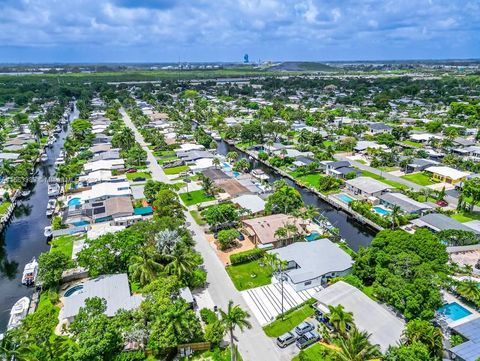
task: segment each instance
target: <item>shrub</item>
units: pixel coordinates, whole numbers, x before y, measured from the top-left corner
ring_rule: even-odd
[[[207,308],[202,308],[200,311],[200,316],[202,320],[205,324],[212,324],[218,320],[218,318],[215,312],[214,311]]]
[[[227,229],[219,231],[217,239],[220,245],[221,250],[223,250],[227,249],[235,244],[237,239],[239,235],[239,233],[236,229],[232,228],[233,229]]]
[[[256,260],[262,257],[264,257],[263,256],[267,249],[255,248],[250,250],[231,255],[230,257],[230,261],[231,265],[234,265],[248,262]]]

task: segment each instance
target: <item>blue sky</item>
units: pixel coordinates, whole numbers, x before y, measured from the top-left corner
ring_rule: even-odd
[[[480,0],[322,0],[73,0],[0,0],[0,62],[132,62],[241,61],[247,52],[252,60],[310,60],[314,61],[349,60],[480,58]]]

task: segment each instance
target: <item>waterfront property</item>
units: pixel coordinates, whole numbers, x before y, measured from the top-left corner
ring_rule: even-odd
[[[371,334],[370,341],[373,344],[378,344],[383,352],[387,350],[389,346],[395,346],[400,342],[403,331],[405,327],[405,322],[383,306],[374,301],[357,288],[340,280],[314,295],[318,302],[313,306],[323,315],[328,315],[329,312],[328,305],[336,306],[341,304],[347,312],[352,312],[355,324],[360,330],[365,331]]]
[[[412,220],[411,223],[415,226],[420,228],[422,227],[427,228],[434,232],[439,232],[443,230],[448,230],[452,229],[473,232],[479,234],[475,229],[471,228],[466,225],[455,220],[443,214],[435,213],[431,213],[423,216],[417,219]]]
[[[353,262],[352,258],[336,244],[325,238],[319,240],[308,242],[296,242],[285,247],[277,248],[267,252],[277,254],[279,258],[287,263],[285,274],[287,280],[297,292],[309,288],[325,285],[329,279],[345,275],[350,272]]]
[[[357,178],[349,180],[345,182],[347,190],[351,192],[355,195],[365,198],[374,197],[378,197],[383,194],[389,191],[392,187],[382,182],[376,180],[369,177],[362,176]]]
[[[408,214],[423,215],[423,214],[433,210],[435,206],[425,203],[419,202],[401,193],[390,193],[386,193],[378,197],[381,204],[387,207],[392,208],[397,205],[403,212]]]
[[[480,354],[480,318],[476,318],[460,325],[453,327],[452,332],[454,334],[461,335],[466,341],[449,349],[449,352],[453,358],[457,360],[470,361],[477,361]]]

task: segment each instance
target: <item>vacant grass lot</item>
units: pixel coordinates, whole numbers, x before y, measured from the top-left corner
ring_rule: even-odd
[[[185,204],[187,206],[188,206],[209,201],[213,200],[216,198],[213,196],[207,196],[203,190],[197,190],[192,192],[184,193],[180,193],[180,197]]]
[[[313,316],[315,312],[311,305],[307,304],[292,312],[285,315],[284,320],[278,319],[267,325],[263,327],[265,334],[270,337],[277,337],[291,330],[299,324],[308,318]]]
[[[430,185],[435,183],[436,182],[432,181],[428,175],[424,173],[412,173],[414,174],[410,174],[401,176],[401,178],[405,179],[417,184],[424,186]]]
[[[400,183],[395,181],[389,180],[381,176],[371,172],[364,170],[361,171],[363,176],[371,177],[372,178],[382,182],[391,186],[398,189],[408,189],[408,187]]]
[[[271,283],[271,275],[272,273],[268,266],[261,267],[260,264],[261,260],[258,260],[250,262],[226,267],[226,270],[235,286],[240,291],[244,290],[269,284]],[[252,274],[255,274],[256,276],[252,278]]]
[[[189,167],[185,165],[183,165],[181,166],[174,167],[168,168],[164,168],[164,171],[166,175],[173,175],[181,173],[189,170]]]
[[[50,245],[51,243],[51,251],[59,251],[63,253],[69,257],[72,257],[73,247],[74,240],[79,239],[79,237],[70,235],[65,235],[67,236],[62,236],[52,239]]]
[[[136,178],[140,178],[151,179],[151,174],[146,172],[137,172],[133,173],[126,173],[126,176],[128,180],[132,180]]]

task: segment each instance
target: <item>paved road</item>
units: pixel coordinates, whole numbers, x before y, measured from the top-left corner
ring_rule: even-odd
[[[208,241],[201,227],[197,225],[190,213],[186,211],[185,213],[187,222],[190,224],[189,229],[194,232],[195,248],[204,257],[204,265],[207,272],[207,289],[212,299],[216,305],[224,309],[227,307],[229,300],[233,301],[251,314],[250,322],[253,328],[245,330],[242,334],[237,329],[236,334],[238,341],[238,347],[243,359],[247,361],[285,360],[291,360],[286,354],[281,355],[280,351],[273,341],[264,334],[260,325],[252,314],[240,293],[234,286],[225,270],[223,265]],[[156,180],[169,183],[170,181],[157,162],[152,152],[144,141],[142,136],[126,113],[123,108],[120,111],[127,126],[133,130],[137,141],[146,151],[152,178]]]

